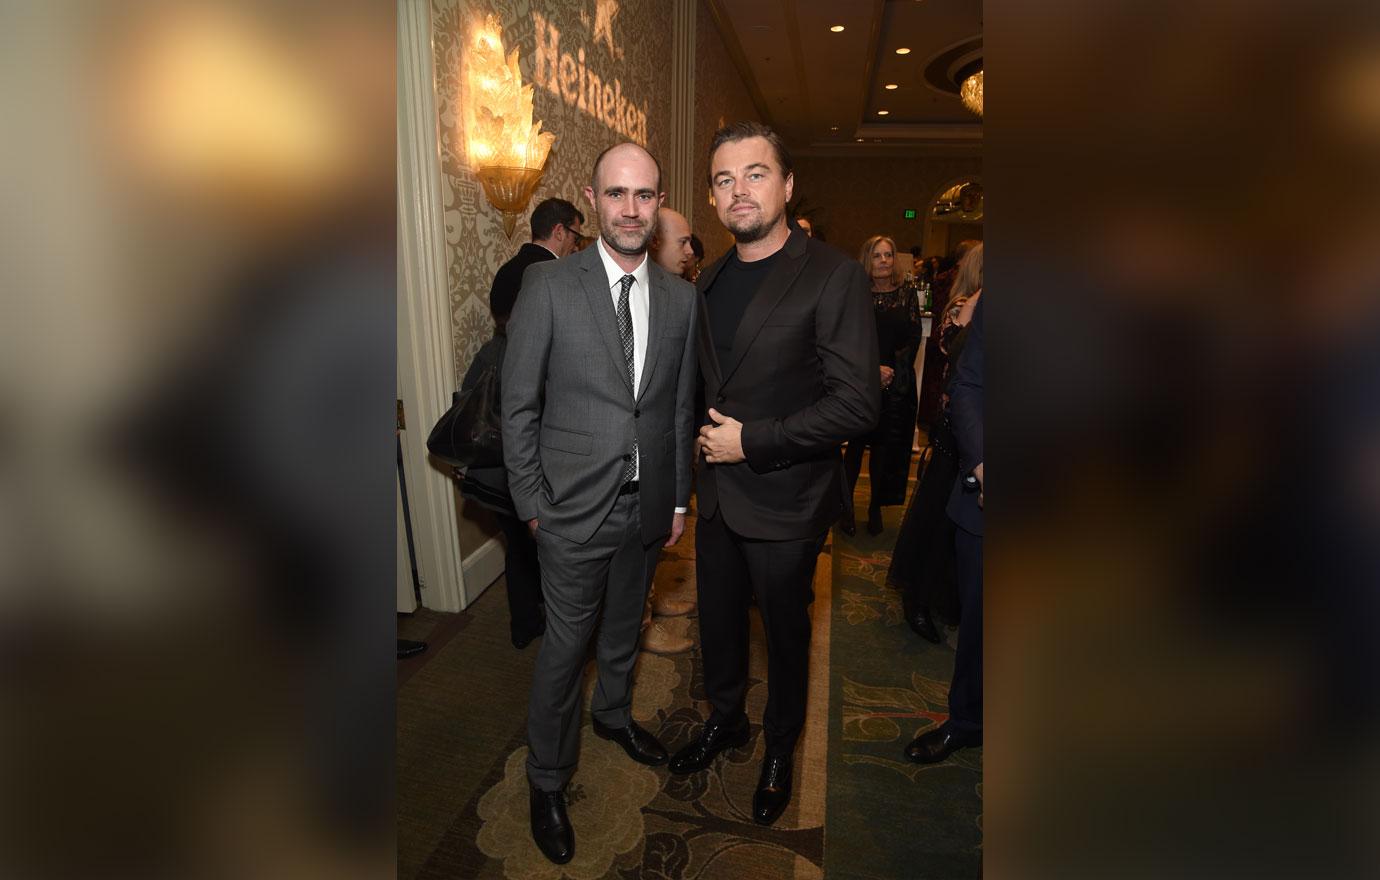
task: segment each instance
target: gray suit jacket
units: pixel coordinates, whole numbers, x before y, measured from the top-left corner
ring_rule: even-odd
[[[560,260],[529,266],[508,329],[509,341],[502,374],[503,448],[515,508],[521,520],[539,519],[542,529],[580,544],[588,540],[610,510],[621,487],[626,456],[632,452],[634,433],[640,453],[640,500],[642,540],[647,544],[670,532],[674,508],[688,506],[697,359],[695,336],[699,298],[692,286],[649,261],[649,312],[647,349],[639,389],[634,393],[627,372],[610,286],[596,245]]]

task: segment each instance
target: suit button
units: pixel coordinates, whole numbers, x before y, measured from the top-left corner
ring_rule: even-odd
[[[624,454],[621,459],[625,462],[629,462],[632,458],[631,454]]]
[[[640,418],[640,409],[635,409],[633,414],[635,419],[636,418]]]
[[[719,404],[723,404],[725,401],[725,396],[721,394],[717,396],[716,401]]]

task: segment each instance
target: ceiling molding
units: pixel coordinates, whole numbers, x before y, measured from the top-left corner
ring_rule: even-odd
[[[936,123],[914,124],[869,123],[861,125],[855,130],[854,137],[873,138],[878,137],[949,141],[981,141],[983,137],[983,127],[981,123]]]
[[[806,147],[792,148],[792,155],[796,158],[851,158],[856,159],[879,156],[909,158],[980,158],[982,154],[981,143],[960,141],[945,143],[850,143],[818,142]]]
[[[705,0],[721,38],[730,57],[736,68],[763,123],[771,127],[776,128],[767,109],[767,103],[764,99],[735,31],[725,12],[722,8],[719,0]]]

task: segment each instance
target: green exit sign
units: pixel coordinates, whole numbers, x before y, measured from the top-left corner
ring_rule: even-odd
[[[917,215],[917,211],[914,209],[904,209],[903,213],[904,219],[909,220],[916,219]]]

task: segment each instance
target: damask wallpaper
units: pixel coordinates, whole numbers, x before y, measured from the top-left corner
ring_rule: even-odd
[[[961,179],[980,179],[982,168],[980,156],[920,158],[886,157],[864,160],[842,157],[796,157],[794,201],[803,206],[829,242],[850,255],[856,255],[863,242],[874,233],[892,235],[901,251],[922,243],[925,211],[936,196]],[[917,219],[903,220],[903,211],[914,207]]]
[[[597,154],[612,143],[635,139],[664,161],[669,157],[672,35],[667,0],[432,0],[432,9],[448,271],[457,383],[482,343],[493,334],[487,299],[494,272],[530,237],[527,215],[520,219],[511,242],[503,231],[500,215],[490,206],[466,162],[459,102],[462,49],[470,26],[493,13],[502,27],[505,51],[518,50],[522,82],[534,84],[534,118],[557,136],[543,176],[530,205],[552,196],[570,200],[587,215],[586,234],[594,233],[594,219],[582,194]]]

